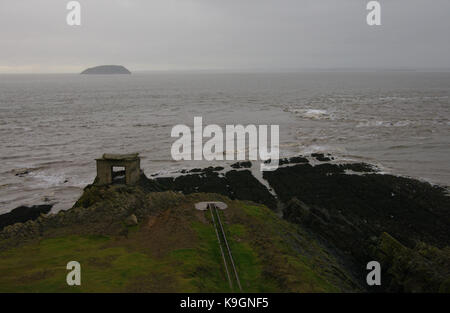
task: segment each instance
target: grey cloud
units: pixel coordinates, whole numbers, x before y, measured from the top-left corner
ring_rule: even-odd
[[[369,27],[365,22],[367,0],[128,0],[80,0],[82,7],[82,27],[68,27],[65,22],[67,1],[55,0],[0,0],[0,71],[77,71],[92,65],[111,63],[123,64],[134,70],[196,69],[272,69],[323,68],[389,68],[393,67],[450,68],[450,42],[447,37],[450,26],[450,0],[382,0],[382,27]]]

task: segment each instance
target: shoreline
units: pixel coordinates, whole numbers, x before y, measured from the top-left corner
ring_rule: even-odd
[[[309,154],[301,155],[288,154],[280,158],[279,168],[291,166],[287,160],[298,157],[305,158],[313,166],[324,164],[344,165],[347,164],[366,164],[373,169],[373,171],[380,175],[388,175],[417,181],[441,188],[446,189],[450,196],[450,185],[442,182],[437,182],[432,179],[421,177],[416,177],[411,175],[398,173],[394,169],[384,166],[379,162],[375,161],[371,162],[364,157],[347,157],[325,152],[314,152]],[[83,191],[90,183],[80,186],[66,186],[63,184],[49,187],[48,189],[56,189],[49,195],[44,193],[39,196],[44,201],[32,201],[18,202],[7,211],[1,212],[0,216],[7,214],[16,209],[22,207],[31,207],[45,205],[52,205],[51,213],[55,213],[68,210],[75,204],[78,198],[82,195]],[[214,163],[209,166],[201,167],[193,166],[169,168],[159,170],[146,175],[151,178],[155,178],[176,177],[185,175],[189,173],[212,167],[221,167],[220,173],[224,174],[228,171],[235,169],[235,165],[241,163],[250,163],[251,165],[248,169],[251,171],[253,176],[270,191],[271,189],[270,185],[263,177],[263,172],[259,171],[259,167],[260,161],[227,161],[219,163]],[[37,169],[32,167],[30,168],[13,169],[8,171],[18,177],[25,177]],[[69,193],[74,193],[73,200],[63,200],[65,207],[61,207],[56,195],[66,193],[69,189],[73,190]],[[348,171],[344,174],[351,175],[361,175],[365,173]],[[55,212],[55,207],[60,207],[60,208]],[[204,162],[200,165],[210,164]]]
[[[18,247],[42,237],[53,236],[61,231],[65,234],[89,234],[90,226],[97,234],[110,234],[109,227],[101,220],[118,219],[119,226],[133,207],[139,221],[148,219],[147,215],[141,212],[145,197],[165,197],[166,193],[195,198],[206,196],[210,199],[219,199],[264,205],[280,219],[296,227],[316,241],[333,256],[351,277],[353,286],[364,285],[365,263],[376,258],[389,268],[389,287],[383,286],[379,291],[400,290],[423,290],[423,284],[433,284],[434,291],[445,285],[446,273],[442,274],[434,264],[435,259],[423,260],[420,251],[424,248],[444,252],[450,244],[450,211],[450,198],[444,188],[414,179],[382,174],[372,165],[365,163],[352,163],[334,164],[332,155],[316,154],[314,158],[316,162],[302,156],[280,159],[280,166],[276,171],[262,173],[260,180],[251,171],[258,165],[243,161],[232,164],[230,169],[219,167],[196,168],[181,171],[178,176],[147,176],[142,172],[136,185],[112,185],[98,186],[92,184],[85,187],[82,195],[70,210],[38,216],[32,220],[7,226],[0,231],[0,251],[14,247]],[[400,280],[394,273],[397,269],[390,262],[402,262],[404,256],[398,255],[399,251],[408,255],[433,272],[430,282],[423,282],[423,268],[410,269],[415,277],[413,282]],[[113,204],[117,212],[107,218],[109,206]],[[86,230],[77,228],[79,223],[90,225]],[[261,182],[261,178],[269,184],[271,191]],[[402,271],[410,265],[401,263]],[[165,203],[166,210],[170,208],[170,203]],[[174,224],[175,229],[181,226]],[[391,259],[386,259],[386,253]],[[117,196],[120,200],[113,200]]]
[[[244,200],[249,200],[266,205],[273,210],[279,209],[279,203],[285,201],[276,190],[272,177],[276,176],[276,172],[291,172],[297,165],[309,166],[312,170],[324,167],[331,171],[326,175],[333,175],[337,174],[350,177],[357,176],[363,179],[368,175],[383,176],[401,180],[407,183],[420,184],[426,186],[431,190],[435,189],[450,199],[449,192],[449,186],[433,183],[429,181],[404,175],[395,175],[388,171],[382,170],[376,165],[362,162],[344,160],[327,153],[313,153],[306,156],[302,155],[291,157],[280,158],[278,170],[266,172],[259,172],[259,162],[241,161],[221,166],[211,166],[203,168],[184,168],[169,172],[164,170],[147,176],[142,172],[143,180],[155,182],[159,187],[160,191],[171,190],[181,192],[185,194],[200,192],[215,192],[233,198]],[[15,212],[20,212],[17,222],[24,222],[37,219],[40,214],[35,213],[40,208],[45,208],[43,214],[55,215],[60,212],[64,212],[76,206],[80,196],[71,207],[65,210],[53,211],[52,208],[58,203],[49,199],[43,202],[19,206],[6,213],[0,214],[1,219],[14,221]],[[82,188],[81,196],[93,184],[89,184]],[[248,194],[244,196],[240,189],[246,190]],[[319,181],[327,178],[318,176]],[[226,184],[226,189],[219,185]],[[312,189],[310,194],[316,194]],[[2,227],[15,223],[11,222]],[[27,213],[30,217],[26,218]]]

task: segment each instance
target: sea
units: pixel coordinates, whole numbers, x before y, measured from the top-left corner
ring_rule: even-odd
[[[224,164],[231,161],[174,161],[171,155],[172,144],[177,138],[171,137],[172,127],[183,124],[193,128],[194,116],[202,116],[204,125],[279,125],[280,156],[309,155],[316,152],[329,153],[336,157],[335,162],[365,162],[375,165],[384,173],[412,177],[443,186],[450,186],[450,72],[386,71],[308,71],[304,72],[252,73],[234,72],[137,72],[130,75],[28,74],[0,74],[0,213],[5,213],[20,205],[54,203],[53,212],[69,209],[81,194],[84,187],[93,182],[96,175],[96,159],[104,153],[140,153],[142,168],[146,175],[170,175],[184,169]]]

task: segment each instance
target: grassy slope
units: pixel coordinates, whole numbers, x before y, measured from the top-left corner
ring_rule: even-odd
[[[44,232],[43,236],[18,247],[7,249],[0,253],[0,292],[219,292],[230,292],[224,271],[216,236],[210,221],[209,213],[194,210],[194,202],[209,200],[225,201],[229,207],[221,215],[237,267],[244,292],[330,292],[355,290],[355,286],[328,252],[299,228],[281,219],[266,207],[249,202],[233,201],[223,196],[207,194],[196,194],[185,196],[169,192],[148,194],[136,193],[120,194],[113,190],[102,190],[102,198],[109,200],[86,202],[87,208],[76,208],[81,212],[85,210],[105,212],[125,204],[130,212],[136,212],[140,221],[139,226],[124,228],[119,231],[113,227],[106,227],[100,231],[89,224],[82,225],[78,222]],[[72,260],[81,262],[81,287],[69,287],[66,283],[66,263]],[[140,199],[133,199],[137,194]]]

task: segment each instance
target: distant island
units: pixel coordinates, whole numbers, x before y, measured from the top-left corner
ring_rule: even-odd
[[[102,66],[98,66],[87,69],[80,73],[82,74],[131,74],[131,72],[123,66],[119,65],[100,65]]]

